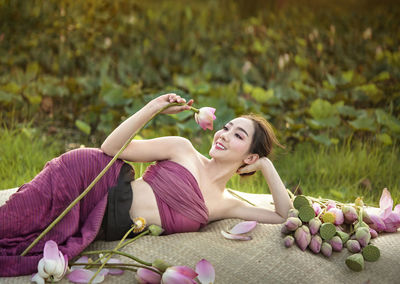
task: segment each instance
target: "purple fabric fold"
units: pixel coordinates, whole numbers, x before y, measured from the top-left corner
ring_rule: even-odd
[[[123,161],[117,160],[86,196],[40,241],[32,249],[25,257],[19,256],[39,234],[88,186],[109,162],[113,158],[108,156],[98,149],[90,148],[82,148],[70,151],[48,162],[40,173],[30,182],[20,187],[0,209],[0,276],[16,276],[29,274],[37,272],[37,264],[43,256],[43,249],[46,241],[51,240],[56,242],[63,254],[67,255],[69,260],[76,256],[86,248],[95,238],[100,228],[105,211],[107,200],[108,188],[115,185]]]
[[[182,232],[191,232],[196,231],[203,226],[207,224],[208,220],[208,211],[203,197],[201,191],[195,178],[190,171],[178,163],[168,160],[160,161],[153,165],[149,166],[143,176],[143,178],[152,188],[155,195],[163,228],[167,234]]]

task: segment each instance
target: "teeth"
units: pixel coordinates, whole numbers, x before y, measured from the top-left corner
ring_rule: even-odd
[[[225,150],[225,148],[222,144],[218,143],[216,145],[220,148],[224,150]]]

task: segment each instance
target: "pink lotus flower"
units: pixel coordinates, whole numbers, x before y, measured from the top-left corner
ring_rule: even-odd
[[[328,211],[333,208],[336,208],[336,203],[334,201],[330,200],[327,202],[326,212],[327,211]]]
[[[374,214],[368,213],[368,218],[370,222],[369,223],[369,227],[377,231],[377,232],[381,232],[386,230],[386,226],[384,222],[381,217],[378,216]]]
[[[204,130],[208,129],[212,130],[213,128],[213,120],[217,119],[216,118],[216,116],[214,114],[216,109],[215,108],[207,107],[204,107],[200,108],[198,113],[195,113],[195,117],[196,123],[200,125],[200,127]]]
[[[225,231],[221,230],[221,234],[226,238],[228,239],[239,240],[251,240],[252,238],[251,236],[247,236],[242,234],[248,233],[256,227],[257,223],[256,221],[243,221],[245,222],[241,222],[234,226],[231,230]]]
[[[316,216],[318,216],[322,209],[321,208],[320,204],[315,202],[311,204],[313,205],[312,206],[314,210]]]
[[[31,280],[37,283],[43,283],[47,280],[57,282],[61,280],[66,273],[68,266],[68,259],[66,255],[63,255],[61,251],[59,251],[57,243],[51,240],[50,240],[45,243],[43,257],[38,264],[38,272],[33,276]]]
[[[195,271],[198,275],[197,278],[200,282],[202,284],[211,284],[215,282],[215,271],[212,265],[207,260],[203,259],[202,260],[198,262],[196,266]]]
[[[392,211],[393,204],[393,200],[392,199],[389,191],[385,188],[382,193],[379,204],[381,212],[379,216],[381,218],[384,223],[386,228],[385,229],[386,232],[396,232],[397,230],[400,226],[400,204],[396,205],[394,211]]]
[[[137,280],[139,284],[159,284],[161,281],[161,274],[160,274],[149,269],[143,268],[139,268],[136,273],[136,280]]]
[[[328,210],[328,212],[334,213],[333,214],[335,215],[335,219],[334,223],[335,225],[339,225],[343,224],[344,220],[344,216],[342,210],[335,207],[333,207]],[[328,206],[329,208],[329,205]]]
[[[189,284],[195,284],[194,278],[196,278],[198,274],[192,269],[188,267],[184,266],[172,266],[174,267],[170,267],[163,273],[161,281],[162,284],[178,284],[176,283],[184,284],[188,283]]]

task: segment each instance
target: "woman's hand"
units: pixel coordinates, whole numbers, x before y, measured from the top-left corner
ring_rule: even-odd
[[[158,110],[159,110],[167,106],[168,104],[173,103],[181,103],[184,105],[178,106],[173,106],[166,109],[161,113],[166,114],[173,114],[181,112],[187,110],[189,110],[192,104],[193,104],[193,99],[186,103],[186,100],[178,95],[174,93],[170,93],[168,94],[162,95],[152,100],[149,104],[150,104]]]
[[[254,172],[260,170],[269,163],[271,163],[269,159],[267,157],[263,157],[258,159],[254,162],[255,163],[249,164],[237,170],[238,175],[239,174],[242,174]]]

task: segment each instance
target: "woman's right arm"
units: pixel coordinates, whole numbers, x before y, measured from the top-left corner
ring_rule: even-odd
[[[169,104],[174,102],[179,103],[186,103],[184,99],[175,94],[165,94],[151,101],[138,111],[118,126],[105,140],[101,146],[101,150],[108,155],[113,156],[117,153],[134,132],[138,131],[142,127],[158,112]],[[118,158],[136,162],[154,161],[158,160],[171,159],[178,146],[182,147],[182,149],[186,149],[185,145],[191,145],[189,141],[181,137],[164,137],[146,140],[133,140],[120,155]],[[192,100],[183,106],[176,106],[168,108],[162,112],[168,114],[177,113],[189,109],[193,102]]]

